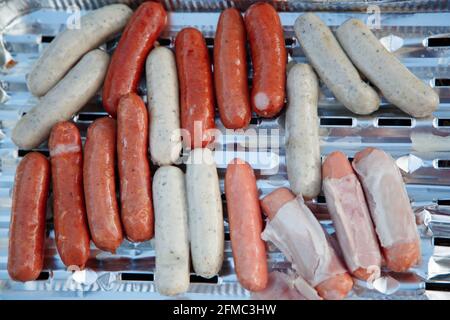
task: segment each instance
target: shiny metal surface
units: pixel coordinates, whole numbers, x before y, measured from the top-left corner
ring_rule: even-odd
[[[381,110],[370,116],[355,116],[336,101],[330,92],[322,85],[319,113],[321,120],[321,151],[323,156],[335,150],[341,150],[351,157],[365,146],[374,146],[390,152],[403,172],[409,195],[421,224],[422,251],[422,264],[405,274],[386,274],[398,280],[399,288],[395,293],[387,296],[366,288],[363,283],[358,283],[350,299],[435,299],[449,296],[429,288],[450,288],[450,240],[450,212],[450,86],[448,82],[436,79],[450,79],[450,46],[429,47],[429,38],[450,37],[450,12],[393,13],[381,10],[380,29],[374,29],[375,33],[387,47],[393,49],[398,58],[419,77],[432,85],[445,84],[437,88],[441,99],[439,110],[429,119],[412,119],[384,101]],[[37,100],[26,89],[25,78],[33,63],[48,43],[63,28],[70,13],[65,10],[71,1],[13,1],[0,2],[0,25],[4,47],[17,63],[14,67],[1,69],[0,83],[6,97],[0,107],[0,298],[55,299],[81,298],[106,299],[165,299],[156,292],[153,285],[154,250],[151,241],[135,245],[125,240],[115,255],[99,251],[93,245],[87,271],[75,272],[68,271],[59,258],[54,243],[50,207],[48,215],[48,236],[47,240],[44,279],[24,284],[10,281],[6,270],[11,200],[10,196],[16,165],[25,152],[17,149],[10,139],[11,130],[16,122]],[[284,147],[284,113],[274,119],[253,118],[250,127],[260,137],[271,136],[270,144],[265,150],[252,148],[252,141],[241,134],[227,132],[217,118],[216,125],[224,134],[218,141],[216,152],[222,192],[226,161],[237,152],[251,162],[256,170],[261,196],[281,186],[287,186]],[[214,41],[214,33],[220,9],[232,4],[244,8],[250,1],[165,1],[166,7],[173,10],[169,15],[169,24],[160,39],[160,44],[172,48],[175,34],[185,26],[194,26],[202,30],[211,49]],[[251,296],[236,282],[228,234],[226,237],[226,251],[224,264],[219,276],[211,281],[192,276],[189,292],[177,298],[184,299],[247,299]],[[299,62],[306,60],[294,36],[292,26],[300,11],[308,9],[308,5],[325,5],[324,2],[288,2],[277,3],[284,12],[280,12],[290,59]],[[74,118],[84,137],[88,126],[95,118],[106,114],[101,107],[99,94]],[[447,7],[447,1],[434,1],[432,5],[425,6],[432,1],[376,1],[379,5],[406,6],[410,3],[410,10],[429,11]],[[372,15],[359,12],[320,12],[319,16],[333,28],[351,16],[367,21]],[[319,197],[309,204],[329,231],[333,232],[323,198]],[[275,249],[269,253],[269,266],[274,269],[286,269],[289,265]],[[106,0],[76,1],[84,11],[116,1]],[[330,6],[349,6],[350,2],[325,2]],[[434,135],[449,137],[434,144]],[[146,89],[143,80],[139,93],[145,98]],[[111,51],[116,43],[107,43],[104,49]],[[48,147],[44,144],[38,149],[46,153]]]

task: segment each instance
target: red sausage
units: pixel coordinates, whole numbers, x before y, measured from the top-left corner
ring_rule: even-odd
[[[121,96],[131,92],[136,92],[144,67],[145,61],[157,38],[165,26],[167,19],[167,15],[163,7],[160,3],[152,2],[145,2],[139,6],[130,19],[112,56],[105,80],[103,91],[103,105],[105,109],[112,117],[116,117],[117,107],[119,100]]]
[[[100,249],[114,253],[121,243],[123,239],[123,235],[116,196],[115,179],[115,174],[114,170],[116,149],[116,121],[111,118],[106,117],[95,120],[88,129],[86,142],[85,142],[83,175],[84,179],[84,189],[89,226],[92,238],[96,246]]]
[[[214,116],[214,99],[212,82],[211,67],[207,47],[201,32],[193,28],[186,28],[177,34],[175,45],[177,67],[178,71],[180,94],[181,116],[181,123],[182,129],[186,130],[190,135],[190,141],[184,141],[185,145],[190,146],[192,149],[198,147],[205,147],[214,140],[214,135],[211,129],[215,129]]]
[[[37,152],[31,152],[26,155],[18,165],[16,173],[12,199],[12,207],[9,244],[8,257],[8,271],[9,275],[13,280],[25,282],[37,279],[43,267],[45,234],[45,224],[46,208],[50,177],[50,168],[48,160],[41,154]]]
[[[251,117],[251,111],[249,97],[247,78],[246,41],[245,26],[240,12],[233,7],[222,12],[218,22],[214,46],[214,79],[217,103],[222,122],[226,128],[235,129],[243,128],[249,125]]]
[[[121,216],[127,238],[134,242],[139,242],[151,239],[153,237],[154,227],[150,170],[147,154],[148,146],[148,118],[146,106],[140,97],[134,93],[130,93],[120,99],[118,108],[117,121],[117,140],[118,162],[120,184]]]
[[[287,57],[282,26],[278,15],[274,8],[268,3],[256,3],[248,8],[245,14],[245,23],[250,46],[254,73],[251,100],[253,110],[259,115],[263,117],[273,117],[284,107],[286,74],[286,63]]]
[[[67,266],[77,266],[83,269],[90,255],[90,239],[87,222],[83,188],[83,163],[81,137],[78,128],[71,122],[64,121],[55,125],[52,129],[49,140],[49,147],[52,173],[53,197],[53,211],[56,243],[59,254],[63,262]]]
[[[263,224],[256,181],[252,167],[244,161],[236,159],[227,166],[225,181],[225,191],[227,202],[227,209],[230,227],[230,233],[232,249],[236,272],[239,281],[243,287],[251,291],[259,291],[266,288],[268,281],[268,273],[265,243],[261,238],[261,234],[263,230]]]

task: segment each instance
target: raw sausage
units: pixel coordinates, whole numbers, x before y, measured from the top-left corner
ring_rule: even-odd
[[[344,299],[353,287],[352,279],[343,266],[329,242],[324,231],[312,213],[305,205],[301,196],[296,199],[289,189],[279,188],[262,199],[261,204],[263,211],[270,219],[262,235],[263,239],[272,241],[285,255],[290,260],[298,274],[317,290],[318,295],[325,299]]]
[[[250,45],[253,68],[253,83],[251,97],[251,103],[254,112],[263,117],[272,117],[279,113],[284,106],[287,56],[284,39],[283,30],[280,19],[275,9],[269,3],[256,3],[249,7],[245,13],[245,22],[248,38]]]
[[[47,200],[50,178],[50,168],[48,160],[41,154],[37,152],[30,152],[22,159],[17,168],[12,197],[12,202],[11,221],[9,230],[8,269],[9,276],[14,280],[23,282],[37,279],[43,267],[44,255],[45,229],[45,221]]]
[[[140,97],[133,92],[122,97],[119,101],[117,116],[117,148],[120,185],[121,217],[125,233],[128,239],[134,242],[140,242],[148,240],[153,237],[153,227],[154,222],[153,215],[150,169],[147,156],[148,144],[148,119],[146,106]]]
[[[336,230],[337,237],[347,266],[354,276],[361,279],[373,281],[380,276],[381,260],[381,254],[377,238],[361,185],[354,172],[350,163],[345,155],[341,152],[332,152],[325,160],[323,166],[323,187],[327,205]]]
[[[148,102],[148,110],[150,123],[149,127],[150,145],[150,153],[152,161],[158,165],[169,165],[174,163],[179,159],[182,148],[180,126],[180,118],[179,95],[176,63],[174,55],[170,49],[163,47],[156,47],[149,55],[146,62],[146,71]]]
[[[351,111],[357,114],[369,114],[379,109],[380,99],[376,91],[362,80],[358,72],[346,55],[331,31],[321,19],[312,13],[305,13],[298,18],[295,22],[294,28],[296,36],[299,41],[308,60],[312,65],[319,76],[340,102]]]
[[[219,186],[219,181],[216,167],[212,153],[209,149],[202,149],[198,148],[191,151],[186,168],[186,180],[188,207],[190,237],[192,261],[195,272],[199,275],[206,278],[210,278],[216,275],[222,266],[224,249],[224,225],[221,196]]]
[[[180,92],[181,118],[181,126],[189,136],[182,142],[187,146],[192,148],[197,148],[205,147],[214,140],[213,129],[215,128],[214,117],[214,98],[212,82],[211,67],[208,52],[205,41],[200,31],[193,28],[186,28],[177,34],[175,46]]]
[[[311,67],[306,64],[296,64],[290,70],[288,74],[287,84],[288,104],[286,115],[286,133],[285,135],[287,172],[291,189],[296,194],[300,194],[307,198],[314,198],[320,193],[321,185],[321,162],[319,132],[318,104],[319,88],[317,77]]]
[[[47,139],[53,126],[60,121],[67,121],[76,113],[95,95],[102,85],[105,76],[109,61],[109,55],[102,51],[97,49],[88,53],[65,75],[63,79],[44,96],[39,101],[31,110],[18,121],[12,132],[12,139],[17,146],[24,149],[31,149],[40,145],[43,141]]]
[[[183,172],[179,168],[171,166],[163,166],[156,171],[153,181],[153,192],[155,215],[155,253],[156,257],[155,276],[155,282],[158,292],[165,295],[173,295],[182,293],[188,290],[189,282],[189,275],[190,271],[189,256],[188,219],[185,181]]]
[[[95,49],[121,31],[125,26],[132,14],[132,10],[124,4],[114,4],[103,7],[81,17],[79,26],[74,26],[75,28],[67,29],[57,35],[44,51],[35,63],[30,73],[27,78],[27,84],[30,91],[34,96],[43,96],[62,79],[65,75],[77,62],[81,57],[89,51]]]
[[[234,159],[228,165],[225,178],[225,191],[227,202],[227,210],[229,221],[231,242],[235,268],[237,276],[241,285],[245,288],[251,291],[259,291],[266,288],[268,280],[268,273],[265,243],[261,238],[261,233],[263,230],[263,224],[255,175],[251,166],[247,163],[239,159]]]
[[[357,19],[349,19],[340,26],[336,31],[336,35],[340,43],[347,54],[358,69],[380,90],[387,100],[398,107],[405,112],[415,117],[426,117],[431,115],[437,108],[439,104],[439,96],[431,87],[419,79],[410,71],[391,53],[385,48],[367,26],[361,21]]]
[[[378,237],[386,262],[387,267],[393,271],[398,272],[403,272],[419,262],[421,256],[420,249],[420,241],[415,222],[415,217],[411,207],[402,176],[394,160],[388,154],[381,150],[373,148],[366,148],[355,155],[353,163],[353,167],[358,175],[365,192],[365,194]]]
[[[79,130],[73,123],[64,121],[57,124],[52,129],[49,140],[49,146],[52,174],[53,196],[53,212],[55,232],[55,238],[58,252],[63,262],[66,266],[76,266],[83,269],[89,257],[90,251],[90,239],[87,220],[83,189],[83,160],[81,139]]]
[[[100,249],[114,253],[121,243],[123,239],[123,235],[116,196],[115,177],[115,171],[114,171],[116,151],[116,120],[107,117],[103,117],[94,121],[89,127],[85,144],[83,173],[84,183],[84,189],[89,226],[92,238],[96,246]]]
[[[217,27],[214,45],[214,80],[217,103],[222,123],[226,128],[233,129],[237,129],[247,127],[251,118],[251,111],[248,88],[247,78],[246,33],[244,23],[240,12],[234,8],[230,8],[223,11],[220,16]]]
[[[103,105],[105,109],[112,117],[116,117],[117,107],[120,97],[128,93],[137,91],[137,87],[140,80],[146,59],[156,40],[166,24],[167,19],[167,15],[163,7],[160,3],[150,1],[141,4],[133,14],[124,31],[121,36],[120,40],[112,56],[111,61],[106,77],[103,90]]]

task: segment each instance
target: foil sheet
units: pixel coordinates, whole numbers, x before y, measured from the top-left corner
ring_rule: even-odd
[[[322,157],[335,150],[341,150],[350,158],[358,151],[367,146],[374,146],[389,152],[396,160],[402,172],[420,227],[422,250],[422,263],[408,273],[396,274],[389,272],[384,273],[386,282],[375,284],[379,291],[369,289],[365,283],[358,281],[349,299],[449,299],[450,277],[450,87],[450,46],[435,46],[435,38],[450,38],[450,16],[447,1],[375,1],[371,2],[301,1],[276,1],[285,32],[290,61],[302,62],[306,60],[293,32],[293,23],[303,10],[329,10],[318,12],[319,16],[333,29],[352,16],[374,24],[374,31],[386,47],[394,52],[400,60],[420,78],[437,87],[441,100],[440,108],[429,118],[415,120],[384,101],[380,110],[369,116],[358,116],[350,113],[334,98],[327,88],[322,85],[319,109]],[[9,137],[17,120],[38,101],[27,90],[25,78],[35,60],[56,34],[62,30],[68,18],[77,9],[72,6],[75,2],[82,13],[113,2],[125,2],[135,7],[140,1],[86,0],[74,1],[22,1],[4,1],[0,5],[0,27],[1,31],[0,64],[0,299],[71,299],[75,298],[96,299],[165,299],[155,291],[153,283],[154,254],[152,241],[136,244],[125,241],[115,255],[100,251],[92,245],[87,271],[67,270],[59,258],[54,241],[51,207],[49,205],[45,261],[45,268],[40,280],[25,283],[11,282],[6,271],[12,188],[16,166],[27,151],[17,149]],[[227,132],[217,117],[216,125],[223,133],[217,143],[215,156],[217,161],[222,193],[226,162],[237,155],[249,161],[255,169],[261,196],[281,186],[289,186],[286,173],[284,142],[284,114],[274,119],[252,118],[250,128],[260,137],[269,137],[268,144],[262,147],[257,145],[260,140],[240,134]],[[232,6],[244,9],[253,1],[163,1],[169,12],[169,24],[159,40],[160,45],[172,47],[176,33],[184,27],[193,26],[203,31],[211,54],[217,20],[221,9]],[[222,270],[218,276],[208,280],[191,275],[191,285],[188,292],[174,299],[249,299],[251,294],[239,285],[235,276],[227,223],[225,220],[225,257]],[[74,119],[84,139],[88,125],[98,117],[106,115],[101,106],[100,95],[96,95]],[[308,203],[330,234],[334,231],[327,212],[324,196],[320,196]],[[286,271],[290,266],[276,249],[270,246],[268,261],[270,269]],[[378,15],[365,9],[374,2],[382,9]],[[145,81],[141,82],[139,92],[146,101]],[[103,46],[106,51],[113,51],[117,40]],[[47,144],[37,149],[48,155]],[[332,12],[345,8],[355,12]],[[380,294],[380,290],[387,290],[389,294]]]

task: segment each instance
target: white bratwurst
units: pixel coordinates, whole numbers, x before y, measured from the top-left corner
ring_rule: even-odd
[[[188,207],[190,239],[191,243],[191,252],[194,271],[199,275],[206,278],[210,278],[217,275],[222,265],[224,248],[224,226],[222,206],[218,175],[212,152],[208,149],[202,149],[198,148],[191,151],[187,164],[186,173]]]
[[[109,62],[109,55],[99,49],[95,49],[84,56],[69,72],[63,79],[44,96],[39,100],[38,104],[34,107],[18,121],[12,132],[12,139],[17,146],[24,149],[30,149],[39,146],[49,135],[52,127],[57,123],[61,121],[67,121],[85,105],[96,93],[100,89],[105,77]]]
[[[317,77],[311,67],[306,64],[296,64],[290,69],[287,79],[287,87],[288,105],[286,113],[286,152],[287,172],[290,185],[293,192],[298,195],[300,194],[307,198],[314,198],[320,193],[321,185],[321,163],[319,134],[318,103],[319,86]]]
[[[437,108],[439,104],[439,96],[432,88],[418,78],[411,72],[391,53],[385,48],[367,26],[361,21],[357,19],[349,19],[337,29],[336,35],[343,48],[357,68],[377,87],[378,87],[387,100],[398,107],[405,112],[415,117],[426,117],[432,114]]]
[[[376,91],[362,80],[358,72],[344,52],[331,31],[322,20],[312,13],[306,13],[297,18],[294,28],[297,37],[307,58],[319,76],[342,104],[356,114],[369,114],[379,109],[380,99]]]
[[[187,291],[189,284],[190,265],[189,264],[189,249],[186,192],[184,174],[179,168],[171,166],[163,166],[158,169],[155,174],[153,180],[153,201],[155,217],[155,253],[156,257],[155,274],[155,283],[157,291],[161,294],[166,295],[173,295],[182,293]]]
[[[158,165],[169,165],[175,163],[179,157],[182,146],[181,139],[179,97],[177,72],[174,54],[169,48],[159,47],[152,50],[146,61],[146,75],[147,83],[149,119],[150,119],[149,132],[150,141],[149,146],[150,154],[153,162]]]
[[[45,94],[60,81],[69,70],[85,53],[98,47],[123,29],[132,14],[132,10],[124,4],[114,4],[95,10],[81,18],[79,28],[67,29],[56,36],[36,62],[27,78],[27,84],[31,93],[36,96],[41,96]]]

